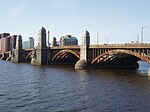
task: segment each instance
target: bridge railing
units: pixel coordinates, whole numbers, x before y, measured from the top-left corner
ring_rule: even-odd
[[[49,48],[54,49],[60,49],[71,48],[69,49],[74,48],[80,48],[80,46],[78,45],[73,45],[71,46],[53,46]]]
[[[150,43],[132,43],[134,44],[130,43],[126,43],[122,44],[102,44],[94,45],[90,45],[90,47],[150,47]]]
[[[33,50],[35,48],[28,48],[26,49],[24,50],[26,51]]]

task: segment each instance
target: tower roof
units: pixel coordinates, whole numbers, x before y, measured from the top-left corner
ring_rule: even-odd
[[[22,35],[21,37],[20,33],[17,37],[18,39],[22,39]]]
[[[89,35],[90,34],[86,29],[85,35]]]
[[[41,30],[41,31],[45,31],[46,30],[42,25]]]
[[[86,30],[83,34],[84,37],[89,37],[90,33]]]

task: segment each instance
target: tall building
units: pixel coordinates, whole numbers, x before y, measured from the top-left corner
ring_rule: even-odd
[[[23,49],[34,48],[34,38],[33,37],[29,37],[29,41],[24,41],[22,45],[23,45]]]
[[[7,36],[6,38],[5,36],[5,42],[4,49],[4,53],[6,51],[10,51],[11,41],[11,36]]]
[[[78,45],[78,41],[76,37],[72,37],[71,35],[65,35],[67,36],[62,36],[60,39],[60,46],[65,46]]]
[[[16,48],[16,37],[17,35],[10,36],[10,33],[3,33],[1,34],[0,35],[0,51],[1,53],[4,52],[10,51]]]
[[[10,45],[7,44],[9,44],[8,40],[9,41],[11,40],[7,37],[10,36],[10,33],[2,33],[1,36],[1,46],[0,44],[1,48],[1,52],[6,52]]]
[[[28,45],[29,42],[28,41],[24,41],[23,44],[23,49],[25,49],[29,48]]]
[[[29,48],[34,48],[34,41],[33,37],[29,37],[28,49]]]

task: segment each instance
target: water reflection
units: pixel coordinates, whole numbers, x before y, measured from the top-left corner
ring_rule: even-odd
[[[147,109],[150,102],[146,99],[149,98],[149,91],[146,90],[150,90],[146,88],[148,87],[149,88],[146,84],[150,85],[149,84],[150,82],[149,78],[145,78],[141,77],[139,72],[134,71],[116,70],[79,70],[77,71],[80,75],[82,80],[84,77],[84,80],[88,79],[92,79],[92,81],[90,80],[86,82],[88,82],[86,86],[85,93],[88,99],[91,103],[93,108],[92,109],[97,111],[101,110],[102,111],[133,111],[137,108],[137,104],[140,107],[139,110],[145,110]],[[147,91],[148,95],[145,96],[145,93],[141,92],[141,90]],[[96,98],[99,98],[96,100],[92,100]],[[93,71],[94,73],[94,78],[93,75]],[[145,107],[147,107],[146,108],[142,108]],[[142,103],[140,102],[143,101]],[[92,73],[92,77],[91,75]],[[94,79],[94,83],[93,81]]]

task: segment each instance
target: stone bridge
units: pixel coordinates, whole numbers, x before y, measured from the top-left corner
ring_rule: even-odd
[[[31,49],[22,49],[22,40],[21,36],[18,36],[17,43],[17,48],[12,51],[7,52],[3,53],[0,55],[1,59],[5,60],[9,60],[13,62],[26,62],[30,63],[34,65],[58,64],[74,64],[76,69],[85,68],[110,68],[133,69],[137,69],[139,66],[137,62],[140,60],[150,63],[150,44],[138,43],[140,44],[112,44],[94,45],[90,45],[90,35],[88,31],[87,31],[83,34],[82,41],[82,45],[78,46],[69,46],[59,47],[61,46],[50,47],[46,46],[46,32],[45,28],[42,27],[38,35],[38,44],[35,48]]]

